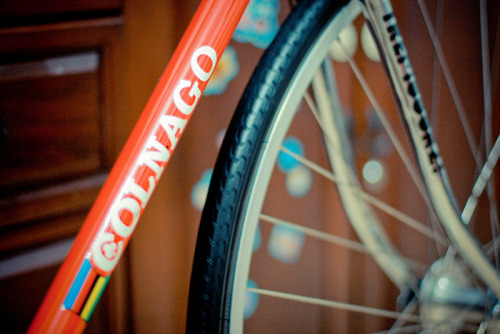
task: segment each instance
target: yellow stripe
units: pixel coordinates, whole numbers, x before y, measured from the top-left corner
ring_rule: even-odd
[[[104,289],[109,278],[110,277],[104,277],[100,276],[97,280],[80,314],[81,317],[86,321],[88,321]]]

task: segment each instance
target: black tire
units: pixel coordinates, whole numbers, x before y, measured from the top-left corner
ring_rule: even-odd
[[[285,93],[298,67],[327,24],[339,11],[347,1],[302,1],[293,11],[287,19],[273,43],[266,51],[254,73],[234,115],[222,146],[213,174],[200,226],[196,248],[190,287],[187,327],[189,333],[225,333],[229,331],[231,301],[236,253],[240,241],[243,221],[241,217],[248,194],[246,190],[253,180],[252,176],[256,167],[257,156],[262,153],[269,128],[276,116],[277,107]]]

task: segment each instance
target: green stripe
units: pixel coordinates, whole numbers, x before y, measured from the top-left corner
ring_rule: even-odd
[[[80,315],[86,322],[88,322],[105,288],[110,276],[104,277],[100,276],[97,280],[84,306]]]

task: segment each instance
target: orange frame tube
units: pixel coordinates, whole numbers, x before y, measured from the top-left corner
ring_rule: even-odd
[[[184,36],[159,81],[141,116],[84,223],[66,259],[63,263],[28,331],[30,333],[82,333],[109,278],[122,254],[139,219],[199,99],[217,63],[228,44],[245,9],[249,0],[203,0]]]

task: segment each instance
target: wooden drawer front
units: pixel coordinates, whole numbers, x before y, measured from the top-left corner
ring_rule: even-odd
[[[0,29],[0,140],[0,240],[8,243],[0,253],[55,240],[76,230],[72,224],[71,232],[64,226],[64,220],[87,211],[116,157],[116,121],[117,101],[115,93],[117,70],[117,48],[122,21],[120,17],[23,28]],[[51,232],[35,242],[28,242],[39,232],[23,229],[37,226]],[[15,238],[21,234],[30,234],[23,238]],[[62,223],[53,224],[54,220]]]
[[[107,15],[115,15],[121,13],[123,6],[123,0],[88,0],[84,1],[78,0],[53,0],[49,1],[29,0],[2,0],[0,3],[0,26],[4,27],[65,21],[69,20],[86,18],[101,17]]]
[[[99,150],[100,128],[99,53],[88,52],[60,57],[7,65],[0,65],[0,114],[7,134],[0,147],[0,191],[5,192],[8,187],[14,184],[18,187],[40,185],[52,180],[96,172],[100,166]]]

